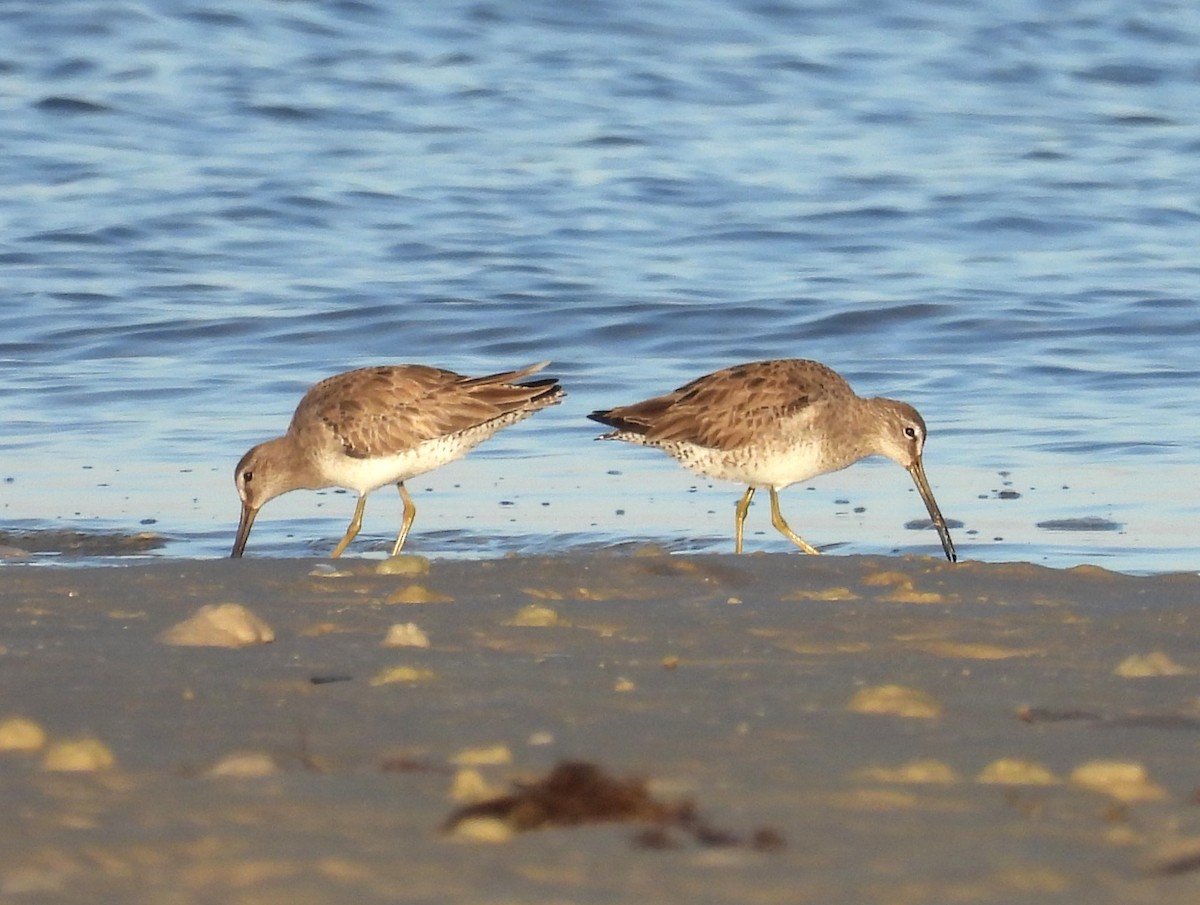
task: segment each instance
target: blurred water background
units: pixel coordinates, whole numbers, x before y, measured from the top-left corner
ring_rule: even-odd
[[[861,393],[905,398],[930,424],[927,471],[964,559],[1097,564],[1134,573],[1198,568],[1200,384],[1200,6],[1188,0],[953,0],[659,0],[390,3],[383,0],[4,0],[0,9],[0,533],[26,546],[84,531],[75,557],[103,559],[113,537],[150,531],[165,542],[147,556],[228,556],[237,514],[232,467],[250,444],[282,432],[301,393],[320,377],[359,365],[417,361],[477,374],[548,358],[571,393],[565,403],[503,433],[461,461],[409,483],[420,509],[408,549],[429,555],[483,556],[656,542],[672,550],[730,551],[736,486],[701,481],[656,451],[597,442],[587,411],[650,396],[729,363],[769,357],[814,357],[842,371]],[[892,463],[872,461],[785,491],[782,506],[794,528],[815,544],[837,552],[941,552],[908,477]],[[327,555],[354,509],[350,494],[297,492],[265,507],[247,549],[252,556]],[[373,495],[354,555],[386,555],[399,522],[399,496],[386,488]],[[747,549],[789,551],[760,500],[749,516]]]

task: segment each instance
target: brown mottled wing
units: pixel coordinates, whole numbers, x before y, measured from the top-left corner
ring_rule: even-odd
[[[816,362],[801,360],[775,360],[742,364],[703,376],[668,394],[630,405],[592,414],[592,418],[621,430],[643,435],[649,443],[685,442],[716,449],[729,450],[746,445],[771,432],[780,420],[800,413],[817,399],[824,400],[852,392],[848,384],[832,370]]]
[[[402,451],[428,440],[453,435],[518,410],[534,410],[556,402],[562,391],[553,378],[518,385],[511,382],[543,368],[546,362],[523,369],[475,378],[424,365],[379,366],[352,371],[330,377],[314,386],[299,404],[293,424],[310,421],[322,424],[339,439],[347,456],[362,458]]]

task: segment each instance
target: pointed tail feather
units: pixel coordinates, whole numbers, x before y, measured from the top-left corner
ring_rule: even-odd
[[[507,383],[513,383],[522,378],[538,372],[550,365],[550,360],[544,360],[519,369],[491,374],[479,377],[469,378],[465,382],[471,384]]]

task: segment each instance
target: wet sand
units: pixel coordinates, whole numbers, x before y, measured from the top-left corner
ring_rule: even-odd
[[[17,902],[278,903],[408,902],[539,903],[1183,902],[1200,898],[1200,652],[1200,576],[1129,577],[1090,567],[1065,570],[900,558],[774,555],[684,557],[645,552],[429,563],[419,559],[166,562],[107,568],[3,567],[0,627],[0,900]],[[657,802],[689,802],[713,834],[614,822],[516,832],[501,819],[441,832],[457,808],[536,782],[563,760],[587,761],[614,777],[638,780]],[[240,604],[269,627],[274,640],[235,648],[174,645],[165,633],[207,604]]]

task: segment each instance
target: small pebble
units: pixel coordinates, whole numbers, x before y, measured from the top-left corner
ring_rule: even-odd
[[[370,686],[376,687],[388,684],[401,683],[415,684],[434,680],[436,676],[432,670],[408,666],[396,666],[383,669],[368,681]]]
[[[450,838],[460,841],[468,842],[499,843],[510,842],[516,831],[504,821],[495,818],[474,817],[458,821],[450,832]]]
[[[497,789],[488,783],[478,769],[471,767],[456,770],[450,791],[450,798],[460,804],[467,804],[482,801],[502,794],[502,790]]]
[[[46,744],[47,738],[45,731],[39,724],[27,718],[21,717],[11,717],[0,721],[0,752],[29,752],[39,750]]]
[[[430,640],[426,633],[414,623],[409,622],[402,624],[395,624],[390,627],[387,634],[381,643],[382,647],[407,647],[430,648]]]
[[[204,646],[234,648],[270,643],[275,639],[273,631],[264,621],[240,604],[227,603],[206,605],[197,610],[192,616],[161,633],[158,639],[163,643],[175,646]]]
[[[386,599],[387,604],[424,604],[453,602],[453,598],[430,590],[423,585],[413,584],[390,594]]]
[[[91,772],[109,769],[115,765],[115,758],[110,749],[97,739],[91,738],[55,742],[49,746],[40,765],[42,769],[48,771],[73,772]]]
[[[1051,771],[1036,762],[1013,758],[1002,758],[987,764],[977,777],[977,782],[985,784],[1018,785],[1046,785],[1055,784],[1060,781]]]
[[[268,776],[280,771],[272,756],[264,752],[235,752],[224,757],[208,769],[207,775],[215,777],[232,778],[252,778]]]
[[[430,570],[430,562],[427,558],[415,555],[402,554],[387,558],[376,567],[376,573],[382,575],[394,575],[416,577],[427,575]]]
[[[1141,678],[1185,675],[1190,674],[1190,670],[1176,663],[1165,652],[1156,651],[1145,654],[1137,654],[1126,657],[1115,669],[1115,674],[1120,677],[1131,678]]]
[[[924,692],[898,685],[884,685],[864,688],[857,692],[848,707],[855,712],[897,716],[909,718],[935,718],[941,715],[941,707],[933,697]]]
[[[521,608],[513,618],[504,623],[506,625],[524,627],[547,627],[558,626],[566,624],[554,609],[538,604],[530,604]]]
[[[1141,763],[1106,760],[1094,760],[1081,765],[1072,772],[1070,779],[1073,784],[1107,795],[1123,803],[1159,800],[1167,798],[1165,790],[1150,780],[1144,767]]]

